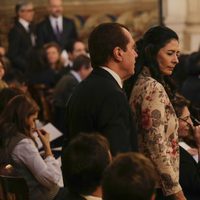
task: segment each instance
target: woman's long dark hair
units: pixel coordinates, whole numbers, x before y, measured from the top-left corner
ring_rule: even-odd
[[[31,133],[30,126],[29,126],[27,121],[30,116],[38,112],[39,108],[35,102],[30,98],[24,95],[17,95],[10,100],[3,111],[0,116],[0,147],[4,147],[5,144],[7,140],[8,140],[20,132],[28,137],[32,138]]]
[[[174,31],[167,27],[161,26],[151,27],[144,35],[143,38],[136,42],[137,47],[138,51],[138,57],[136,60],[136,72],[131,79],[127,81],[127,85],[132,88],[138,76],[142,70],[144,66],[148,67],[150,71],[152,77],[163,85],[170,99],[173,98],[173,95],[175,92],[176,87],[174,83],[169,77],[165,76],[162,75],[159,69],[158,63],[156,58],[159,51],[162,48],[169,42],[174,39],[178,41],[179,40],[177,35]]]

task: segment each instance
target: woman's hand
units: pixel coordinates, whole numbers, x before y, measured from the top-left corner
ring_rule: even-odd
[[[37,129],[38,136],[40,139],[44,147],[45,155],[45,157],[49,156],[53,156],[50,145],[50,137],[49,133],[48,133],[42,129],[40,130]]]

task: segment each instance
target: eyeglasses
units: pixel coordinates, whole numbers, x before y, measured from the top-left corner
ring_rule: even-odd
[[[194,124],[200,125],[200,121],[194,117],[192,116],[187,116],[183,118],[179,117],[179,119],[187,123],[188,125],[192,126],[188,121],[189,117],[190,118],[196,123]]]
[[[25,12],[34,12],[36,10],[32,9],[23,9],[20,11]]]
[[[180,120],[187,122],[188,120],[188,118],[189,120],[191,116],[187,116],[183,118],[179,117]]]

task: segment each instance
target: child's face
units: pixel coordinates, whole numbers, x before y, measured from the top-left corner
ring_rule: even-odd
[[[2,65],[0,63],[0,81],[2,79],[5,73],[5,71]]]

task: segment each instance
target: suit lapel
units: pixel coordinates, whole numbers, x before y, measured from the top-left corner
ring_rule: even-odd
[[[65,40],[64,39],[67,35],[68,37],[69,28],[67,23],[66,22],[64,16],[63,18],[63,30],[61,35],[61,39]]]
[[[57,42],[57,39],[52,26],[49,18],[47,18],[47,30],[50,36],[51,34],[53,36],[53,40],[56,40]]]
[[[18,28],[18,29],[21,33],[23,35],[23,39],[27,41],[30,45],[31,46],[32,46],[31,37],[30,33],[28,32],[27,31],[20,22],[17,22],[16,24]]]

